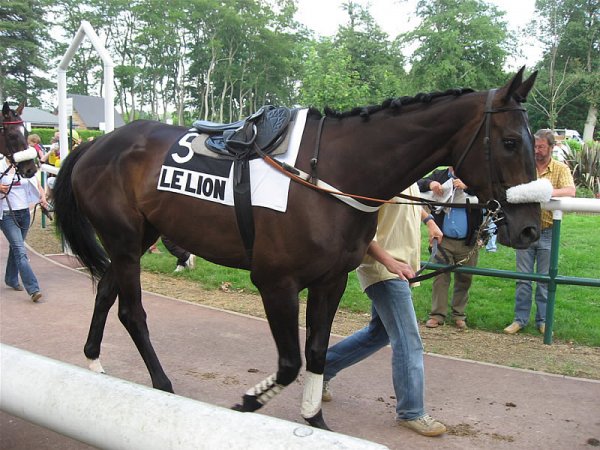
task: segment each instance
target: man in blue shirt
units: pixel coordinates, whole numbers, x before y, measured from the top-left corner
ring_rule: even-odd
[[[434,219],[443,232],[444,236],[440,245],[440,251],[436,257],[438,263],[453,264],[460,262],[465,266],[476,266],[478,258],[477,237],[477,232],[482,220],[481,210],[477,208],[441,208],[433,212]],[[419,188],[422,193],[430,191],[438,197],[447,198],[449,203],[457,202],[460,197],[468,202],[468,196],[473,194],[461,180],[454,175],[453,168],[436,170],[426,177],[418,181]],[[432,307],[426,326],[430,328],[435,328],[444,323],[448,314],[448,294],[451,278],[450,272],[445,272],[435,277],[432,286]],[[468,300],[468,293],[472,280],[472,275],[464,273],[454,273],[454,285],[451,303],[451,312],[452,320],[458,329],[466,329],[466,316],[465,311]],[[449,260],[447,261],[440,255],[445,255]]]

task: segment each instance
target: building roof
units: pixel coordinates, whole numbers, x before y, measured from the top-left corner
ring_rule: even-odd
[[[25,107],[23,112],[21,116],[24,122],[30,123],[32,127],[47,127],[58,128],[58,116],[53,114],[49,112],[38,108],[30,107]]]
[[[104,111],[104,98],[100,97],[79,95],[77,94],[68,94],[67,97],[73,98],[73,110],[78,113],[83,123],[88,128],[99,128],[100,122],[105,122]],[[115,128],[125,125],[125,123],[121,115],[114,109],[114,124]]]

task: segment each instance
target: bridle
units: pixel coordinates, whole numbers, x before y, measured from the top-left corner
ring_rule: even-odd
[[[20,150],[14,148],[10,139],[9,140],[7,130],[8,126],[22,125],[24,124],[23,120],[19,119],[20,120],[3,120],[0,126],[0,133],[4,136],[5,147],[8,152],[7,156],[12,162],[13,158],[13,155]],[[22,132],[21,134],[23,134],[25,138],[25,136]]]
[[[3,120],[0,125],[0,132],[4,140],[4,147],[8,153],[2,156],[6,157],[9,163],[4,171],[0,175],[0,179],[9,173],[12,167],[14,167],[17,181],[21,179],[22,175],[18,166],[18,163],[29,159],[33,159],[27,149],[20,150],[12,145],[12,142],[7,135],[7,129],[9,126],[24,125],[24,121],[20,118],[17,120]],[[10,212],[12,212],[12,208],[8,196],[12,189],[15,182],[14,176],[7,192],[2,194],[2,198],[6,201]],[[16,217],[12,216],[18,228],[25,228],[17,221]],[[25,132],[21,132],[21,133],[26,141]]]
[[[496,109],[492,108],[492,103],[497,89],[491,89],[488,93],[484,110],[484,116],[480,122],[475,133],[470,140],[465,150],[461,155],[458,161],[454,166],[454,172],[458,174],[460,167],[473,147],[476,139],[484,127],[485,133],[483,141],[485,158],[488,162],[489,174],[492,185],[492,192],[500,206],[507,204],[505,188],[500,190],[500,195],[495,195],[494,186],[502,186],[502,181],[499,176],[499,171],[495,171],[492,155],[491,140],[491,120],[492,114],[513,111],[522,111],[526,117],[526,109],[521,106],[502,107]],[[531,133],[527,127],[529,136],[531,137]]]
[[[18,163],[32,159],[34,159],[37,155],[36,151],[31,152],[26,143],[27,134],[24,125],[24,121],[17,115],[11,111],[16,118],[12,120],[6,120],[4,117],[0,125],[0,134],[2,135],[4,142],[4,148],[6,152],[3,156],[5,156],[9,162],[8,166],[15,166],[18,173],[19,171]],[[16,126],[20,124],[23,128],[23,130],[19,132],[23,137],[23,141],[25,142],[24,149],[21,150],[13,145],[13,141],[8,137],[8,128],[12,126]]]

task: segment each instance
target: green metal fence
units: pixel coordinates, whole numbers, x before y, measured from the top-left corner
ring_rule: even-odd
[[[600,214],[600,199],[564,198],[552,198],[549,203],[542,204],[542,208],[553,211],[553,229],[549,273],[545,274],[527,273],[504,270],[461,266],[453,271],[479,275],[513,279],[527,280],[539,282],[544,282],[548,284],[548,301],[546,315],[546,325],[544,337],[544,344],[551,344],[553,327],[556,292],[558,285],[572,285],[600,287],[600,279],[564,276],[558,274],[559,270],[558,263],[561,225],[563,212],[584,212]],[[433,269],[448,267],[443,264],[427,263],[427,267]]]

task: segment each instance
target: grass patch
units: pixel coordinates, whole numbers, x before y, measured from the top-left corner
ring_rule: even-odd
[[[600,289],[596,287],[560,285],[557,288],[553,331],[554,338],[582,345],[600,346]],[[600,246],[600,218],[593,215],[570,213],[563,216],[559,255],[559,275],[600,279],[600,270],[596,251]],[[498,333],[513,320],[515,280],[474,275],[467,312],[469,327]],[[206,289],[217,289],[224,283],[230,283],[230,289],[258,293],[251,281],[247,271],[218,266],[198,258],[196,269],[172,275],[195,281]],[[339,307],[352,312],[370,313],[371,303],[359,286],[356,276],[353,271],[349,277],[348,286]],[[478,267],[515,271],[515,250],[499,245],[497,253],[480,252]],[[147,254],[142,259],[142,270],[159,273],[173,273],[177,260],[159,244],[163,254]],[[417,318],[422,321],[427,319],[431,304],[431,280],[412,290]],[[535,307],[533,307],[530,325],[522,332],[538,335],[534,322]],[[427,245],[425,237],[422,245],[426,249]],[[425,249],[422,258],[428,257]]]

